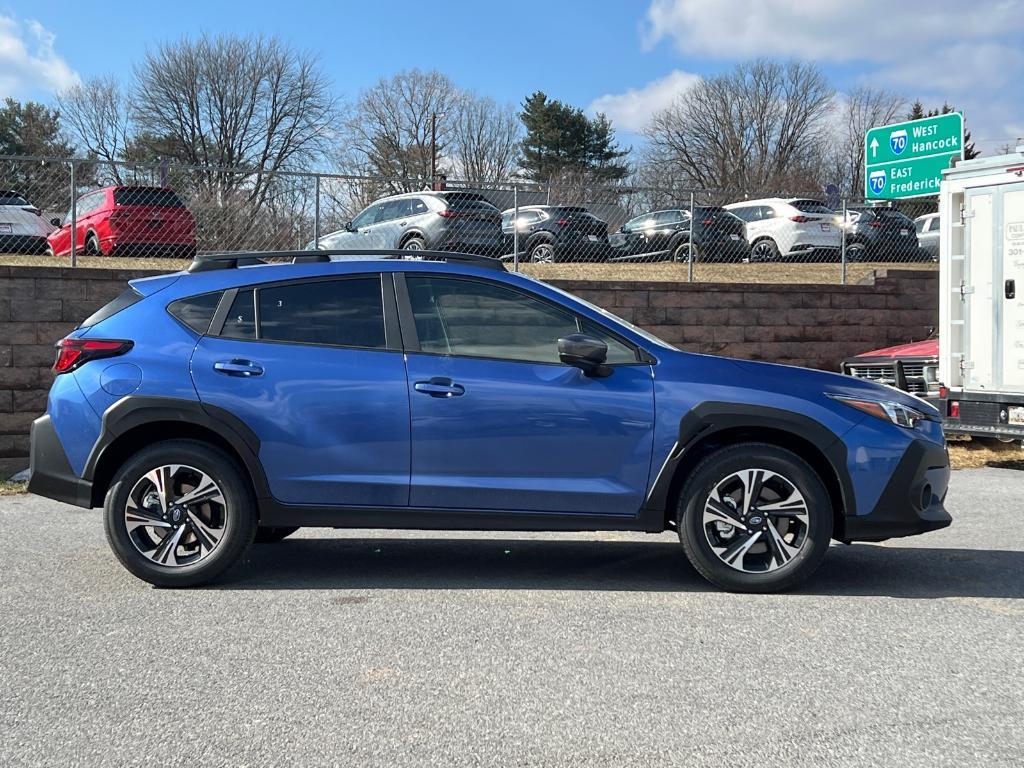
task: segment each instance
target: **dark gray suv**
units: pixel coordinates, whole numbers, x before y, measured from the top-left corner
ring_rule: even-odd
[[[333,250],[338,249],[387,249],[456,251],[491,256],[500,256],[502,240],[500,211],[479,193],[460,191],[427,191],[390,196],[376,201],[363,210],[342,229],[320,237],[319,243],[309,242],[307,249]]]

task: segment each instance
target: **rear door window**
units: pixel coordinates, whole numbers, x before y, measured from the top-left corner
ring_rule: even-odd
[[[259,338],[263,340],[348,347],[383,349],[386,345],[381,283],[379,275],[364,277],[294,283],[258,289],[259,327]]]

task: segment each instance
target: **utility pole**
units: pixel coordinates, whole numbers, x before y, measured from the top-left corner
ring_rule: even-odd
[[[436,132],[438,117],[444,117],[445,113],[432,112],[431,117],[431,164],[430,177],[431,189],[436,189],[437,161]]]

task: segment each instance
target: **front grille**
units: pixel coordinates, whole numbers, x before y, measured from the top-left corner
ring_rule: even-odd
[[[895,386],[897,382],[895,365],[849,365],[849,375],[859,378]]]
[[[923,395],[928,393],[928,384],[924,372],[925,367],[924,363],[903,363],[902,365],[906,387],[906,391],[916,395]]]

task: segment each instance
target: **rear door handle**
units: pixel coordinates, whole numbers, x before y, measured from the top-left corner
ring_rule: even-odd
[[[414,390],[421,393],[427,394],[433,397],[444,398],[454,397],[463,395],[465,391],[464,387],[455,383],[450,379],[443,377],[434,377],[427,381],[414,382]]]
[[[1015,280],[1010,279],[1005,281],[1004,286],[1004,295],[1006,299],[1015,299]]]
[[[216,361],[213,366],[214,370],[225,375],[243,377],[261,376],[265,370],[258,364],[249,360],[239,359],[233,359],[228,361]]]

